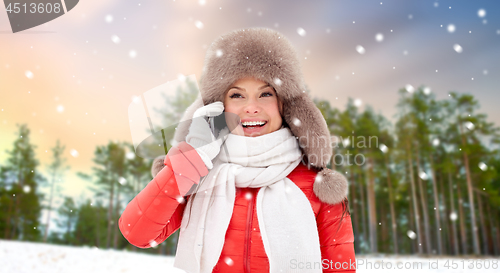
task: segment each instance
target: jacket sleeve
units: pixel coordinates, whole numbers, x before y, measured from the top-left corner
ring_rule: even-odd
[[[322,260],[323,272],[355,272],[357,264],[356,264],[354,248],[354,239],[350,214],[347,208],[347,198],[345,201],[334,205],[323,203],[317,216],[318,231],[322,256]]]
[[[140,248],[149,248],[161,243],[180,227],[186,202],[184,197],[194,184],[197,184],[202,176],[208,174],[207,168],[198,154],[187,142],[182,142],[169,150],[164,162],[165,166],[132,201],[130,201],[119,219],[119,228],[123,235],[131,244]]]

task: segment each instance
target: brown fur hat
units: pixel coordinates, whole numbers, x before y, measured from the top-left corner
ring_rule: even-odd
[[[178,126],[174,138],[178,142],[184,141],[189,129],[190,122],[195,110],[216,101],[224,101],[224,94],[234,82],[245,77],[253,77],[270,84],[275,90],[283,105],[284,120],[298,140],[308,165],[320,170],[314,186],[315,193],[322,201],[332,204],[341,202],[347,194],[347,181],[341,174],[325,169],[332,155],[331,141],[329,131],[325,120],[319,110],[306,92],[298,57],[291,43],[281,34],[273,30],[260,28],[252,28],[233,31],[220,37],[212,43],[207,52],[200,84],[201,97],[196,100],[186,111],[181,120],[185,121]]]

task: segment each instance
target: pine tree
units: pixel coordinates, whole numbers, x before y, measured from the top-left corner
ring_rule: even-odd
[[[58,227],[64,229],[62,240],[63,243],[72,245],[74,242],[74,236],[73,227],[75,226],[78,213],[78,210],[72,197],[65,197],[63,203],[58,210],[59,218],[57,222]]]
[[[43,241],[46,242],[49,231],[51,218],[52,206],[54,194],[54,191],[59,192],[60,188],[57,184],[61,181],[64,171],[69,168],[65,164],[66,159],[62,157],[66,146],[61,146],[60,142],[61,141],[57,140],[55,147],[52,148],[52,163],[48,166],[50,178],[50,191],[47,209],[48,210],[45,229],[44,233],[44,237]]]
[[[13,144],[12,150],[7,151],[8,157],[6,168],[3,169],[6,185],[8,188],[7,193],[10,200],[8,202],[8,209],[5,218],[6,223],[3,232],[4,238],[10,239],[36,241],[40,239],[39,219],[41,212],[41,207],[40,200],[44,196],[37,192],[38,185],[44,182],[44,178],[38,173],[37,168],[39,164],[34,152],[35,146],[31,144],[30,135],[30,131],[24,123],[23,125],[18,125],[17,137]]]

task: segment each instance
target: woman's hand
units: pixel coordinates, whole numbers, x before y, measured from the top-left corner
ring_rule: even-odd
[[[213,167],[212,159],[216,157],[220,150],[223,141],[222,138],[216,139],[211,130],[207,119],[210,117],[214,117],[220,115],[224,110],[224,106],[222,102],[218,101],[204,106],[196,110],[193,116],[192,122],[190,126],[188,135],[186,137],[186,142],[195,148],[209,170]]]

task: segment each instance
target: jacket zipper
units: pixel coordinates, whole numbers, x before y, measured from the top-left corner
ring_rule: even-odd
[[[249,263],[250,249],[251,230],[253,218],[253,214],[254,200],[253,192],[251,192],[251,198],[249,201],[249,203],[247,215],[247,224],[246,231],[245,246],[245,250],[244,248],[245,253],[244,258],[245,258],[244,263],[244,268],[246,273],[250,273],[250,267]]]

